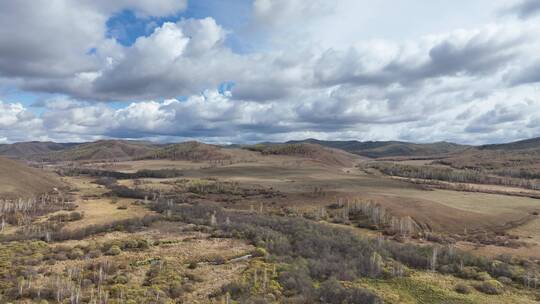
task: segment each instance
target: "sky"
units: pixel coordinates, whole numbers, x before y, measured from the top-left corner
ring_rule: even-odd
[[[172,142],[196,140],[212,143],[246,143],[313,138],[328,140],[401,140],[421,143],[443,141],[471,144],[499,143],[540,136],[540,0],[383,0],[377,1],[355,0],[54,0],[1,0],[0,5],[0,143],[27,141],[79,142],[113,138]]]

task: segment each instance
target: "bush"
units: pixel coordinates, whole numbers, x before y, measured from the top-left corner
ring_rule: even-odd
[[[285,295],[291,296],[299,294],[305,297],[311,297],[314,293],[314,285],[308,271],[305,267],[299,266],[291,269],[287,271],[281,272],[278,277],[278,280],[281,286],[286,290]]]
[[[501,276],[497,278],[498,281],[503,284],[507,285],[512,283],[513,282],[512,279],[504,276]]]
[[[476,275],[475,279],[481,281],[487,281],[492,279],[490,275],[486,272],[480,272]]]
[[[258,247],[251,253],[253,257],[264,257],[268,255],[268,253],[264,248]]]
[[[466,279],[476,279],[478,276],[478,271],[473,267],[465,267],[457,273],[458,277]]]
[[[69,259],[75,260],[73,259],[79,259],[83,257],[84,256],[84,252],[81,249],[77,248],[73,248],[68,254]]]
[[[221,265],[226,263],[226,259],[222,256],[214,256],[216,257],[212,257],[210,260],[211,263],[217,265]]]
[[[472,288],[468,285],[466,284],[460,283],[455,286],[455,290],[457,293],[464,294],[468,294],[472,292]]]
[[[184,289],[181,282],[174,282],[170,284],[168,292],[171,298],[177,298],[181,297],[184,293]]]
[[[83,216],[80,212],[71,212],[69,215],[70,221],[75,221],[80,220],[84,217]]]
[[[119,274],[115,276],[110,280],[110,283],[115,284],[127,284],[128,282],[129,281],[127,276],[120,274]]]
[[[489,280],[475,286],[476,289],[481,292],[486,293],[484,294],[495,295],[502,294],[503,292],[504,285],[501,283],[495,280]]]
[[[245,284],[244,284],[237,282],[232,282],[222,287],[222,291],[223,295],[228,293],[231,297],[233,299],[237,299],[249,292],[249,287]]]
[[[122,251],[120,247],[116,245],[114,245],[110,247],[109,250],[107,250],[106,254],[109,255],[114,256],[119,255]]]
[[[332,278],[322,283],[318,292],[319,296],[322,303],[334,304],[344,304],[367,303],[382,303],[382,301],[375,295],[367,290],[360,288],[345,288],[340,282],[333,278]]]

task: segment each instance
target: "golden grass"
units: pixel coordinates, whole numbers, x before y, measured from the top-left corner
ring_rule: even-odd
[[[82,219],[78,221],[67,223],[64,229],[77,229],[86,227],[86,226],[107,224],[115,221],[141,217],[152,213],[143,207],[131,203],[135,200],[129,199],[119,199],[118,202],[113,204],[110,199],[98,199],[96,200],[90,200],[78,202],[78,207],[75,211],[80,212],[84,215]],[[124,206],[128,209],[119,209],[119,207],[123,207]]]

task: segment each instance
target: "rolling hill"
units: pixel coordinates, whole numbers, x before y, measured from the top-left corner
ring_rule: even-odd
[[[163,159],[176,160],[197,161],[220,160],[231,159],[231,154],[224,152],[225,149],[219,146],[201,143],[196,141],[190,141],[181,143],[166,145],[166,146],[146,154],[143,158],[148,159]]]
[[[294,156],[308,158],[328,165],[332,165],[344,167],[348,167],[353,165],[361,159],[360,157],[339,149],[331,148],[316,144],[308,143],[288,143],[284,144],[261,144],[250,146],[246,146],[243,148],[253,151],[259,152],[264,155],[277,155]]]
[[[136,141],[110,140],[102,140],[94,142],[79,144],[63,150],[42,154],[33,155],[32,160],[49,161],[86,161],[109,160],[129,160],[143,157],[156,150],[158,147],[152,143]]]
[[[424,144],[418,144],[406,142],[394,141],[369,141],[365,142],[355,141],[327,141],[312,139],[306,139],[308,140],[296,141],[291,141],[287,143],[305,143],[316,144],[337,149],[341,149],[350,153],[372,158],[404,156],[413,157],[411,156],[421,157],[434,156],[444,154],[449,154],[463,151],[471,147],[470,146],[455,144],[453,143],[443,142]]]
[[[31,168],[20,162],[2,157],[0,157],[0,198],[11,198],[26,198],[50,192],[56,187],[60,187],[61,183],[55,176],[37,169]]]
[[[73,146],[78,145],[73,143],[66,143],[44,142],[40,142],[34,141],[32,142],[25,142],[10,144],[6,144],[0,145],[0,154],[12,158],[28,158],[35,155],[44,154],[63,150]]]
[[[477,148],[483,150],[503,150],[507,151],[522,150],[536,149],[540,149],[540,137],[529,139],[524,140],[507,143],[502,144],[498,144],[484,145]]]

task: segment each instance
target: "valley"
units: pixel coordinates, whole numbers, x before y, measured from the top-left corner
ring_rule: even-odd
[[[62,150],[20,154],[17,160],[1,159],[2,207],[0,302],[24,303],[306,303],[326,297],[366,303],[535,303],[539,300],[540,240],[540,203],[536,189],[526,186],[537,181],[514,176],[511,184],[490,184],[483,176],[497,177],[494,167],[481,172],[445,164],[444,160],[463,156],[461,149],[441,156],[439,147],[431,155],[422,148],[419,156],[404,155],[394,160],[394,147],[389,155],[378,159],[312,143],[261,144],[252,146],[224,147],[191,142],[167,146],[135,142],[109,141],[78,145],[65,145]]]

